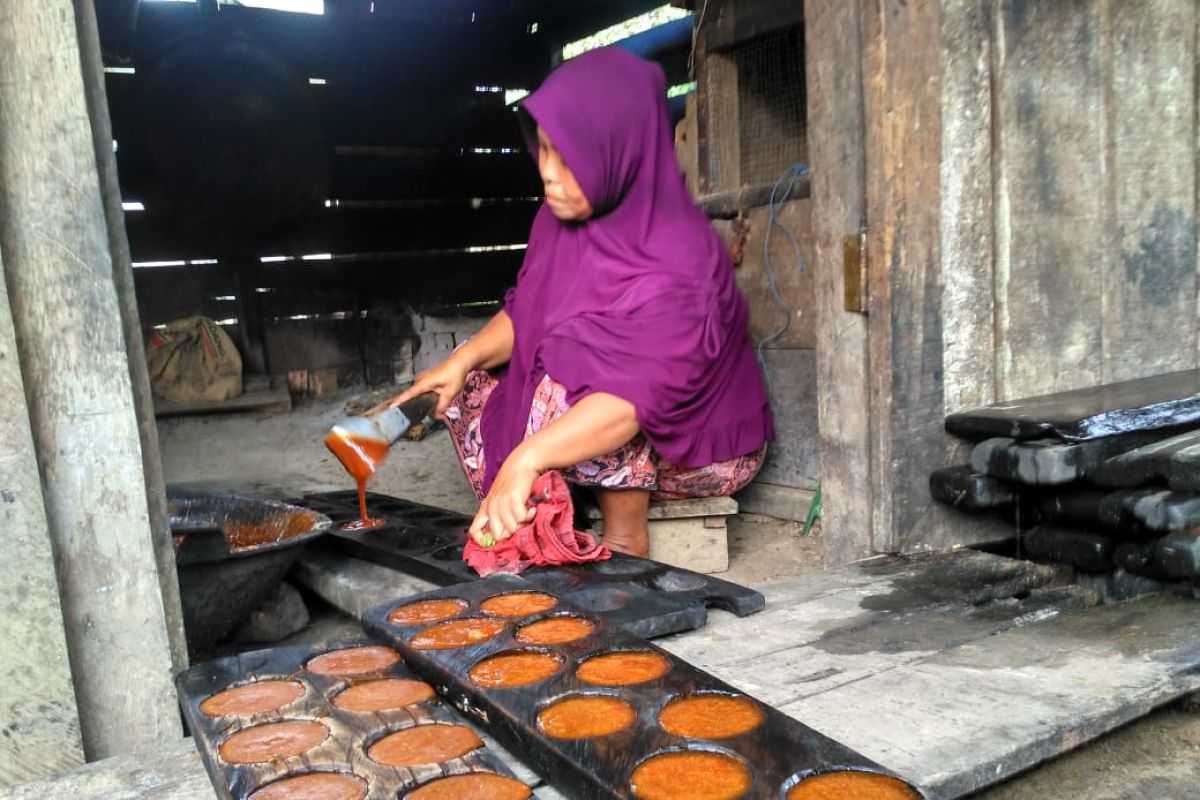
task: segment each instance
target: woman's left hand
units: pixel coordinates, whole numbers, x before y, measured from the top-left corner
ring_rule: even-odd
[[[512,536],[519,528],[533,520],[536,511],[528,505],[534,483],[541,474],[532,448],[520,446],[510,454],[501,467],[488,494],[482,502],[469,531],[469,535],[479,544],[488,546],[486,533],[491,535],[492,544]]]

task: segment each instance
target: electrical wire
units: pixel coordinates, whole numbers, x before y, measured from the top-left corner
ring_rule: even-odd
[[[782,337],[789,329],[796,312],[788,306],[781,296],[770,254],[771,234],[777,226],[782,231],[792,246],[799,270],[804,273],[806,266],[799,243],[794,233],[778,220],[779,206],[788,201],[799,182],[811,173],[806,164],[794,164],[784,170],[773,187],[770,197],[768,226],[764,237],[763,262],[767,277],[769,292],[773,302],[786,316],[780,329],[763,337],[756,346],[756,353],[762,369],[769,394],[772,388],[764,351],[767,346]]]

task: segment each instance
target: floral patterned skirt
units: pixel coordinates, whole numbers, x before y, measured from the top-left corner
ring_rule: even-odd
[[[697,497],[727,496],[741,489],[755,477],[765,460],[766,443],[754,452],[737,458],[698,468],[680,466],[657,454],[643,436],[639,435],[612,453],[559,470],[569,483],[612,489],[642,489],[651,491],[654,499],[667,500]],[[485,471],[485,450],[480,431],[482,411],[498,382],[487,371],[477,370],[468,374],[463,391],[446,411],[445,418],[466,476],[477,496],[483,497],[482,487]],[[527,438],[569,411],[564,387],[546,375],[536,390],[526,429]]]

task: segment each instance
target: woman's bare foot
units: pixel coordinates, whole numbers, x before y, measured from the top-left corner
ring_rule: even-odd
[[[615,551],[639,557],[648,557],[649,548],[648,529],[648,508],[650,493],[644,490],[613,490],[597,489],[595,493],[603,518],[603,544]]]

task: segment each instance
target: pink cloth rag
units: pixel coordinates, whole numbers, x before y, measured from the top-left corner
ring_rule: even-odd
[[[553,566],[605,560],[611,557],[611,551],[588,534],[574,529],[574,512],[567,485],[559,472],[551,470],[538,478],[534,485],[530,503],[535,510],[534,519],[508,538],[498,542],[491,548],[483,548],[470,538],[464,549],[463,559],[483,577],[499,572],[518,573],[530,566]]]

